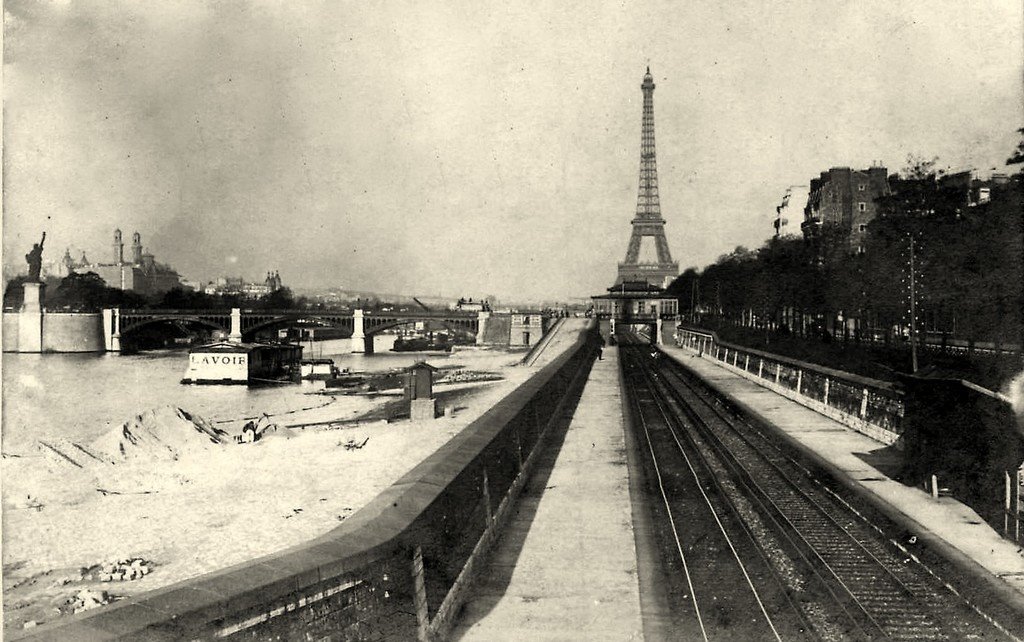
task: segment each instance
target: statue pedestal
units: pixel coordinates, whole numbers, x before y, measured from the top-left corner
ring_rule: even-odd
[[[18,323],[18,353],[41,353],[43,348],[43,312],[42,308],[44,285],[38,282],[25,282],[23,286],[23,305],[19,312]]]

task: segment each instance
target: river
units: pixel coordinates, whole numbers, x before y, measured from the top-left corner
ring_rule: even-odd
[[[324,404],[327,400],[316,393],[325,387],[321,381],[266,387],[184,385],[179,382],[187,367],[187,353],[183,350],[146,352],[133,355],[95,354],[4,354],[2,362],[3,452],[7,454],[26,454],[40,440],[64,438],[87,443],[145,410],[164,405],[174,405],[215,421],[229,421],[264,413],[273,414]],[[349,352],[349,340],[329,340],[305,345],[305,357],[331,357],[338,366],[357,371],[381,371],[408,365],[425,357],[422,353],[389,353],[395,337],[391,335],[374,336],[375,354],[368,356]],[[340,397],[335,400],[342,415],[347,398]],[[432,362],[447,359],[445,355],[433,353],[428,358]]]

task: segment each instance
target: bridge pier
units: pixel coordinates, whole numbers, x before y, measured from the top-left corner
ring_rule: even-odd
[[[107,352],[121,352],[120,333],[120,308],[102,309],[102,315],[104,342],[104,347]]]
[[[482,310],[478,312],[478,329],[476,337],[476,341],[477,345],[483,345],[485,341],[485,331],[487,326],[487,322],[491,315],[490,311],[484,311]]]
[[[369,337],[370,341],[369,351],[367,351],[367,337],[364,331],[364,315],[362,309],[357,309],[353,311],[353,333],[350,339],[350,349],[352,353],[372,353],[372,337]]]
[[[232,308],[230,319],[230,330],[228,338],[229,341],[235,343],[242,343],[241,318],[241,312],[240,308]]]

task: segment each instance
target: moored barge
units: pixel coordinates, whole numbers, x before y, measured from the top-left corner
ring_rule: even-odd
[[[221,341],[195,347],[190,350],[188,368],[181,382],[188,384],[243,384],[273,382],[288,377],[301,359],[303,347],[295,344],[248,343]]]

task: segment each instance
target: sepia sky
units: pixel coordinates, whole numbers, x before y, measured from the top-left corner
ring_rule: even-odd
[[[656,81],[655,110],[661,201],[670,248],[682,267],[705,265],[739,244],[754,248],[770,235],[773,212],[787,186],[800,185],[832,165],[868,166],[876,160],[897,171],[910,153],[939,158],[943,167],[999,170],[1019,139],[1022,103],[1022,21],[1020,0],[988,2],[983,10],[961,1],[733,2],[429,2],[33,1],[4,1],[4,265],[24,269],[23,255],[46,229],[46,260],[57,260],[68,246],[94,260],[111,260],[111,230],[139,231],[147,248],[190,280],[236,274],[256,278],[275,268],[289,286],[335,286],[391,292],[545,297],[590,295],[609,287],[626,248],[636,198],[641,118],[641,79],[648,62]],[[788,231],[798,233],[807,187],[794,196]]]

